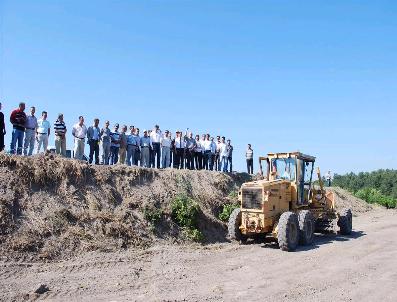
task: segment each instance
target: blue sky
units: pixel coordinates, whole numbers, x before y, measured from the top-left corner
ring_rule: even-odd
[[[95,116],[103,120],[149,128],[158,122],[161,128],[173,130],[191,128],[193,132],[219,134],[231,138],[235,149],[234,160],[236,169],[245,170],[245,148],[247,143],[252,143],[256,157],[267,153],[297,150],[317,156],[319,165],[324,172],[329,169],[337,173],[368,171],[380,168],[397,168],[396,150],[397,90],[397,2],[393,1],[18,1],[0,0],[1,33],[0,78],[0,97],[7,117],[20,100],[49,112],[49,120],[54,121],[58,112],[63,112],[69,129],[81,113],[89,124]],[[10,137],[7,133],[6,144],[8,148]],[[69,135],[68,146],[73,142]]]

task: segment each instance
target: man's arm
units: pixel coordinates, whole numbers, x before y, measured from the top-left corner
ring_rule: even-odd
[[[76,134],[76,129],[73,125],[72,131],[72,135],[75,137],[76,137],[75,132]]]
[[[12,112],[10,116],[10,122],[13,126],[15,123],[15,119],[16,111],[15,110],[13,111]]]

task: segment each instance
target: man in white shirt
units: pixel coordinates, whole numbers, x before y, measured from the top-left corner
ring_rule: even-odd
[[[155,161],[158,169],[159,167],[160,169],[160,160],[161,156],[160,149],[160,141],[162,137],[162,133],[158,125],[155,125],[155,126],[152,132],[151,130],[150,136],[152,149],[152,153],[153,167],[155,167]]]
[[[26,120],[25,127],[25,128],[24,151],[25,152],[23,152],[25,156],[27,155],[31,156],[33,152],[35,142],[36,138],[36,129],[38,125],[37,123],[37,119],[35,115],[35,108],[33,105],[30,109],[30,115],[28,115]]]
[[[331,171],[328,171],[325,177],[325,178],[327,182],[328,187],[331,187],[332,182],[332,178]]]
[[[47,112],[43,110],[42,114],[42,118],[37,122],[36,135],[37,133],[36,141],[37,139],[37,148],[36,153],[38,154],[40,151],[41,146],[43,145],[44,152],[48,151],[47,150],[48,144],[48,138],[50,134],[50,130],[51,126],[49,122],[48,120],[47,122]]]
[[[226,148],[225,137],[222,137],[221,141],[218,145],[219,154],[220,160],[220,164],[218,167],[218,171],[228,172],[227,171],[227,152]]]
[[[212,155],[211,151],[212,143],[210,140],[210,136],[211,135],[207,134],[204,141],[202,141],[202,147],[204,151],[203,158],[204,156],[203,165],[203,169],[209,170],[212,165]]]
[[[170,164],[171,146],[171,141],[170,134],[168,130],[165,131],[165,136],[160,139],[161,150],[162,158],[162,167],[163,169],[168,168]]]
[[[74,125],[72,129],[72,134],[74,137],[74,158],[77,159],[81,160],[83,159],[85,143],[85,137],[87,133],[87,129],[85,125],[84,124],[84,118],[83,116],[79,116],[79,122]]]

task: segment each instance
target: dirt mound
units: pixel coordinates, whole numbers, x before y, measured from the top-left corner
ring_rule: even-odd
[[[226,228],[224,224],[216,218],[223,205],[232,201],[229,197],[247,178],[246,174],[228,175],[216,172],[177,170],[160,170],[121,166],[91,166],[86,163],[67,159],[52,155],[40,155],[27,158],[0,154],[0,254],[16,257],[27,255],[40,258],[51,259],[70,256],[85,251],[98,250],[107,251],[130,247],[145,247],[160,239],[183,240],[181,229],[171,219],[170,201],[182,193],[192,198],[199,203],[200,208],[198,229],[203,233],[205,242],[216,242],[225,241]],[[154,225],[148,219],[151,211],[157,211],[161,213],[159,222]]]
[[[348,208],[352,209],[353,214],[364,213],[372,210],[376,208],[379,208],[379,206],[373,205],[368,203],[361,199],[356,197],[349,192],[345,190],[338,187],[333,187],[331,188],[325,188],[334,192],[335,203],[338,210],[346,208]]]

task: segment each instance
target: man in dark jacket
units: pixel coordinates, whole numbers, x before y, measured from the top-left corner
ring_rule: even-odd
[[[1,111],[2,107],[2,103],[0,103],[0,152],[4,150],[4,137],[6,133],[4,118],[4,114]]]
[[[101,137],[101,132],[98,126],[99,124],[99,120],[100,119],[96,118],[94,120],[94,124],[88,128],[87,132],[87,136],[88,142],[90,149],[89,157],[89,161],[90,165],[93,161],[93,157],[95,152],[95,164],[98,165],[99,163],[99,144]]]
[[[25,103],[21,102],[18,108],[12,111],[10,118],[10,121],[13,126],[12,137],[11,143],[10,146],[10,150],[11,154],[15,154],[16,153],[20,155],[22,154],[22,149],[25,130],[26,116],[25,111],[24,113],[25,107]],[[16,147],[17,144],[17,149]]]

